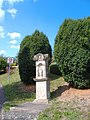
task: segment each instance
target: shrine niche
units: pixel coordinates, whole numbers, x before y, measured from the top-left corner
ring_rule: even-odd
[[[38,53],[40,54],[35,55],[33,59],[35,62],[36,60],[36,79],[38,79],[47,78],[48,70],[48,54],[44,54]]]
[[[43,73],[43,64],[40,63],[38,66],[38,77],[43,77],[44,76]]]

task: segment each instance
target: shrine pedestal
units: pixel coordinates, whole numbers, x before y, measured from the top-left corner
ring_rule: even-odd
[[[48,101],[50,97],[50,81],[46,80],[48,81],[36,81],[36,97],[35,102],[37,102],[48,103]]]
[[[48,79],[48,59],[49,61],[48,56],[49,58],[48,54],[44,54],[38,53],[40,54],[35,55],[33,59],[35,62],[36,60],[36,78],[33,79],[36,81],[36,98],[34,102],[47,103],[48,103],[48,101],[50,97],[50,81]]]

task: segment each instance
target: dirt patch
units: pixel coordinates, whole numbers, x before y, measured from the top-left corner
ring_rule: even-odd
[[[87,89],[83,90],[79,89],[71,88],[68,83],[65,83],[61,88],[61,92],[62,92],[60,97],[59,98],[60,100],[67,101],[65,100],[70,101],[72,99],[78,98],[83,99],[89,99],[90,101],[90,89]]]
[[[24,92],[35,92],[36,90],[36,86],[34,85],[24,85],[22,82],[19,86],[19,90],[23,91]]]
[[[68,106],[71,106],[71,108],[79,109],[80,111],[85,113],[87,117],[90,113],[90,89],[84,90],[83,90],[72,88],[66,83],[64,83],[66,84],[62,86],[62,90],[60,90],[64,92],[60,93],[62,95],[58,96],[58,100],[61,101],[69,103],[68,104]]]

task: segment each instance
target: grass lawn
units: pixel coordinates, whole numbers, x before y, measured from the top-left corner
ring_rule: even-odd
[[[4,104],[4,106],[5,110],[9,110],[10,107],[15,106],[18,104],[19,104],[29,101],[33,101],[35,98],[35,92],[26,91],[23,87],[22,89],[23,85],[22,83],[21,83],[18,71],[18,69],[16,69],[10,76],[10,83],[8,80],[8,74],[7,73],[5,74],[0,75],[0,81],[4,88],[5,93],[6,101]]]
[[[90,113],[89,111],[89,116],[86,116],[85,112],[83,112],[78,108],[73,108],[73,104],[67,102],[59,101],[58,98],[61,94],[60,91],[62,89],[60,89],[65,82],[63,78],[59,76],[51,74],[50,73],[49,77],[51,80],[50,86],[51,98],[50,103],[49,101],[50,107],[43,112],[39,114],[38,120],[90,120]],[[18,70],[19,69],[15,70],[13,74],[10,75],[10,82],[9,84],[8,78],[8,74],[4,74],[0,75],[0,81],[4,87],[6,99],[6,101],[4,105],[4,109],[7,110],[9,110],[11,106],[12,107],[25,102],[32,101],[35,99],[35,90],[34,92],[27,89],[26,91],[25,87],[20,81],[19,72],[18,74]],[[27,86],[26,88],[30,88],[28,87],[34,88],[31,86]]]
[[[81,113],[78,109],[74,109],[71,104],[70,104],[67,102],[62,102],[58,100],[58,97],[61,95],[59,89],[60,91],[60,88],[65,82],[63,78],[59,76],[51,74],[50,73],[50,77],[52,81],[51,82],[50,90],[51,92],[51,102],[50,100],[51,107],[50,107],[43,112],[39,114],[38,120],[86,120],[82,118],[84,117],[80,117],[82,116],[82,111]]]
[[[10,76],[10,81],[8,80],[8,76],[7,72],[6,74],[1,74],[0,77],[0,81],[4,88],[5,93],[6,101],[4,104],[4,108],[5,110],[9,110],[10,108],[11,107],[12,107],[25,102],[32,101],[35,99],[35,92],[32,92],[31,90],[31,92],[27,90],[25,90],[25,87],[21,82],[18,70],[17,68]],[[51,82],[51,86],[50,88],[51,94],[51,98],[52,98],[54,99],[56,94],[54,93],[57,88],[58,90],[58,88],[60,85],[61,84],[64,82],[62,78],[59,78],[59,76],[51,74],[50,74],[49,78],[50,77],[53,82]],[[30,86],[25,86],[28,87]]]
[[[44,112],[40,113],[38,120],[84,120],[86,119],[83,119],[82,114],[79,110],[75,109],[72,109],[70,105],[69,107],[69,103],[59,102],[54,101],[54,102],[51,107],[45,110]]]
[[[67,102],[69,101],[65,100],[67,101],[61,101],[57,98],[62,94],[63,91],[60,90],[64,87],[63,86],[65,83],[64,79],[61,77],[56,75],[50,74],[50,77],[52,81],[51,82],[50,90],[51,92],[51,100],[50,102],[51,106],[43,112],[39,114],[38,120],[90,120],[90,112],[89,110],[88,112],[84,110],[86,109],[82,107],[78,108],[80,107],[74,107],[74,103],[75,105],[74,101]],[[78,106],[77,104],[76,106]],[[89,106],[88,107],[89,109]]]

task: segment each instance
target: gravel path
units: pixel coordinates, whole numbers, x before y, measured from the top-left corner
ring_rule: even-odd
[[[5,100],[4,90],[1,84],[0,85],[0,106],[2,106]]]
[[[1,84],[0,85],[0,120],[2,120],[2,116],[1,111],[2,113],[2,107],[5,100],[4,90]]]
[[[5,112],[3,110],[2,119],[3,120],[37,120],[38,116],[38,114],[44,110],[48,107],[49,107],[48,104],[40,104],[32,102],[27,102],[29,103],[26,103],[19,105],[15,107],[13,107],[9,110],[11,111]]]

